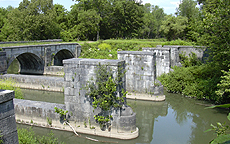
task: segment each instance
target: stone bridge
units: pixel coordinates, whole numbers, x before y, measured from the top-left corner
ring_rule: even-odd
[[[20,73],[23,74],[44,74],[45,68],[52,65],[57,66],[63,66],[63,60],[66,59],[79,57],[81,52],[81,46],[77,43],[61,43],[57,44],[49,44],[37,45],[19,46],[5,47],[1,47],[2,51],[6,53],[6,58],[5,56],[6,61],[1,64],[1,69],[5,69],[5,72],[6,71],[15,58],[16,59],[17,59],[20,64]]]

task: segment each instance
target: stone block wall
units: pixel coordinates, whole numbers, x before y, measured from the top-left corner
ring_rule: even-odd
[[[14,99],[14,103],[15,109],[16,118],[17,122],[20,122],[30,124],[35,124],[43,126],[47,126],[48,124],[48,119],[52,120],[52,124],[50,124],[56,126],[60,125],[60,116],[59,114],[55,112],[55,107],[65,110],[65,105],[63,104],[52,103],[37,101],[26,100],[18,99]]]
[[[142,48],[142,52],[143,51],[155,52],[156,54],[156,77],[157,77],[163,74],[164,73],[169,73],[170,69],[170,49],[168,48],[156,47],[158,48]]]
[[[4,90],[0,90],[0,134],[2,135],[1,139],[2,139],[4,144],[17,144],[18,142],[17,128],[16,126],[15,115],[14,108],[13,99],[15,95],[14,96],[14,91]]]
[[[46,68],[45,66],[44,73],[42,74],[47,75],[51,75],[60,76],[64,76],[64,70],[63,66],[47,66]]]
[[[89,119],[91,120],[92,124],[95,124],[94,115],[105,113],[98,108],[94,110],[92,106],[92,100],[87,93],[87,90],[84,88],[89,81],[94,83],[96,79],[96,75],[95,71],[98,67],[99,63],[101,65],[107,65],[107,68],[111,70],[113,74],[113,77],[117,77],[118,71],[119,70],[124,71],[125,69],[125,62],[120,60],[93,59],[83,59],[74,58],[74,59],[63,60],[64,65],[65,79],[65,88],[64,92],[65,96],[65,100],[66,110],[73,113],[70,119],[79,122],[83,122]],[[111,123],[113,128],[121,129],[123,129],[119,127],[120,123],[125,123],[120,120],[120,113],[121,109],[119,108],[115,108],[110,112],[113,117],[112,123]],[[121,92],[123,88],[125,91],[125,75],[121,78],[122,85],[119,86],[121,87],[117,87],[117,97],[121,97],[122,96]],[[137,130],[136,129],[136,123],[134,122],[130,125],[133,125],[131,130],[129,132]],[[135,121],[136,117],[134,117],[136,116],[132,117],[133,121]],[[129,123],[129,120],[124,122]]]
[[[130,92],[145,93],[149,93],[153,92],[152,89],[153,89],[156,76],[156,53],[154,52],[134,51],[118,51],[118,59],[121,60],[125,60],[126,64],[126,90]]]
[[[2,51],[0,51],[0,74],[4,74],[7,73],[7,62],[6,59],[7,61],[6,56],[6,52]]]
[[[24,75],[10,74],[6,74],[4,75],[0,75],[0,78],[3,79],[8,79],[12,78],[13,79],[17,82],[16,85],[22,88],[33,89],[42,90],[55,91],[59,92],[63,92],[64,88],[64,78],[62,77],[48,77],[32,75]]]

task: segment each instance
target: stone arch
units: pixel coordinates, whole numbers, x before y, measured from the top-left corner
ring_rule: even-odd
[[[54,57],[53,58],[54,61],[53,62],[54,65],[57,66],[63,66],[63,60],[67,59],[74,58],[74,54],[70,51],[66,49],[61,49],[63,50],[58,51]]]
[[[29,52],[21,54],[20,55],[16,57],[20,64],[20,73],[23,74],[43,74],[44,70],[44,61],[38,56],[32,53],[27,53]]]

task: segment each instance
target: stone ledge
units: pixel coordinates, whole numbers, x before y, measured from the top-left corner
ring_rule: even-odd
[[[0,103],[3,103],[7,101],[11,100],[15,97],[14,92],[15,91],[7,90],[0,90]]]
[[[165,101],[165,95],[152,95],[148,94],[134,93],[130,93],[126,95],[126,98],[129,99],[141,100],[150,101]]]
[[[128,140],[137,138],[139,135],[139,130],[137,126],[136,129],[137,130],[128,133],[126,132],[117,132],[116,129],[111,129],[110,133],[108,130],[104,131],[103,131],[99,128],[101,127],[95,126],[95,129],[90,129],[89,127],[85,128],[83,123],[76,123],[72,121],[68,122],[73,126],[76,132],[82,134],[87,134],[96,136],[112,138],[124,140]],[[47,125],[47,121],[48,120],[39,118],[24,116],[20,115],[16,115],[16,117],[17,123],[29,125],[33,126],[42,127],[58,130],[67,131],[73,132],[73,131],[69,126],[61,124],[59,121],[53,120],[52,126]],[[32,119],[33,123],[30,123]],[[78,127],[79,126],[81,127]]]

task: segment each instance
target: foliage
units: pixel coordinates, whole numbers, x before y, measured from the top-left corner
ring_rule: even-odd
[[[229,143],[230,141],[230,129],[229,125],[224,124],[226,123],[223,124],[219,122],[217,122],[217,126],[216,126],[212,124],[211,125],[212,129],[209,129],[204,132],[214,131],[212,130],[214,130],[217,135],[217,138],[213,139],[210,143],[212,144]],[[225,105],[220,105],[208,107],[209,108],[217,108],[221,107],[222,108],[229,108],[230,106],[230,104],[223,104]],[[227,118],[230,122],[230,112],[227,117]]]
[[[85,43],[81,45],[82,47],[81,58],[85,58],[104,59],[117,59],[117,51],[122,51],[120,50],[127,51],[141,51],[143,47],[156,47],[156,45],[159,45],[163,43],[164,39],[158,40],[139,40],[134,39],[130,40],[107,40],[99,42],[91,43]]]
[[[227,71],[229,69],[230,49],[229,41],[230,37],[229,33],[230,29],[230,17],[229,12],[230,6],[230,2],[226,0],[206,0],[204,5],[203,8],[203,12],[204,18],[202,22],[202,31],[200,32],[204,33],[200,39],[200,43],[204,45],[209,47],[210,55],[209,60],[215,65],[219,67],[218,69]]]
[[[23,94],[21,90],[21,89],[15,86],[16,84],[16,82],[12,79],[0,79],[0,89],[5,90],[11,90],[15,91],[15,98],[22,99],[23,99]]]
[[[54,108],[56,113],[60,114],[61,117],[64,117],[64,120],[66,120],[66,114],[68,113],[67,109],[66,111],[60,108],[54,107],[56,108]],[[47,120],[48,120],[48,119],[47,118]]]
[[[186,67],[196,66],[197,65],[198,66],[202,64],[201,62],[202,61],[198,59],[195,53],[191,52],[190,54],[189,52],[189,57],[185,56],[185,53],[179,54],[180,61],[183,66]]]
[[[187,17],[179,16],[176,17],[171,15],[167,15],[165,19],[162,23],[160,30],[161,31],[162,31],[167,39],[168,40],[174,40],[178,38],[182,38],[184,37],[184,33],[183,33],[185,29],[188,22],[188,18]]]
[[[223,71],[222,69],[223,75],[222,77],[221,75],[221,79],[220,83],[217,84],[218,90],[217,89],[216,93],[222,101],[228,102],[230,100],[228,100],[230,97],[230,71]]]
[[[184,59],[182,63],[182,64],[187,67],[174,67],[173,69],[173,73],[172,71],[167,74],[163,74],[158,78],[166,88],[168,92],[180,93],[186,96],[197,97],[195,98],[202,99],[206,99],[214,101],[216,103],[221,103],[226,102],[215,93],[218,89],[217,85],[220,81],[220,74],[216,66],[211,64],[201,64],[195,57],[191,57],[188,59],[189,58]]]
[[[95,83],[90,81],[88,83],[85,88],[87,91],[88,89],[88,94],[93,100],[92,104],[94,109],[99,108],[101,108],[102,111],[106,111],[110,112],[110,110],[114,108],[121,107],[124,103],[124,99],[122,99],[126,97],[127,92],[124,92],[124,90],[122,90],[122,97],[117,97],[117,89],[122,85],[121,80],[121,79],[124,74],[120,73],[121,69],[119,67],[118,69],[118,73],[116,78],[113,78],[112,71],[107,69],[109,68],[105,65],[100,65],[100,63],[95,71],[96,73],[96,79]],[[104,114],[97,114],[99,115],[94,115],[95,120],[102,126],[103,125],[106,123],[108,123],[112,117],[113,116],[109,115],[105,116]]]
[[[31,1],[25,0],[19,4],[19,7],[12,10],[7,14],[7,19],[1,31],[3,32],[8,41],[17,40],[39,40],[50,39],[59,38],[59,36],[60,30],[55,20],[56,14],[53,8],[53,5],[52,0],[41,0]]]
[[[1,130],[0,132],[0,144],[3,144],[3,140],[2,139],[3,135],[1,134]]]
[[[51,132],[47,135],[49,136],[37,136],[35,135],[33,130],[31,129],[33,128],[27,129],[22,129],[18,128],[17,130],[18,134],[19,144],[42,144],[40,143],[49,144],[58,144],[60,143],[57,138],[55,138],[53,133]]]

